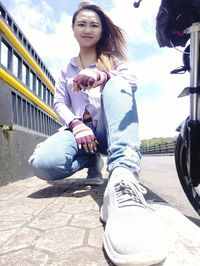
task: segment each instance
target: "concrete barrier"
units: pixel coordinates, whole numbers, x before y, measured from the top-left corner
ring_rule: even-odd
[[[47,136],[30,130],[18,127],[15,127],[11,130],[3,130],[3,128],[0,128],[0,186],[28,177],[35,175],[32,170],[27,161],[34,149],[37,144],[45,139]]]

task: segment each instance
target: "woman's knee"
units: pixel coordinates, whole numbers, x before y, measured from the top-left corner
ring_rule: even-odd
[[[124,78],[120,76],[112,76],[106,84],[105,87],[110,87],[119,88],[126,87],[130,87],[130,85],[128,81]]]
[[[33,167],[35,174],[39,177],[46,180],[55,180],[64,178],[71,175],[72,169],[71,171],[73,159],[76,153],[76,146],[74,142],[74,138],[72,138],[70,134],[66,134],[66,136],[64,132],[57,134],[57,133],[49,138],[38,146],[36,148],[29,160],[29,164]]]
[[[113,99],[114,98],[120,98],[127,94],[129,95],[131,94],[132,96],[132,89],[128,81],[121,77],[117,76],[113,76],[106,84],[102,92],[102,97],[105,101],[105,98]]]
[[[61,156],[57,157],[51,156],[48,158],[42,155],[38,154],[30,163],[33,168],[34,171],[36,176],[42,179],[51,181],[56,180],[62,179],[68,177],[72,175],[72,164],[73,160],[72,156]]]

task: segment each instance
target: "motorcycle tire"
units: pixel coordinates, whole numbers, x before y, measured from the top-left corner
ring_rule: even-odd
[[[178,176],[180,182],[184,192],[187,198],[196,212],[200,215],[200,194],[199,189],[197,192],[197,188],[194,187],[189,176],[188,171],[188,153],[187,146],[184,141],[181,134],[179,134],[177,138],[175,149],[175,163]]]

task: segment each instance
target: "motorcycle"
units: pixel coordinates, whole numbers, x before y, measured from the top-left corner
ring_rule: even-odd
[[[161,21],[161,32],[159,32],[157,27],[156,38],[161,48],[165,46],[169,47],[184,46],[183,57],[183,67],[171,71],[172,74],[179,74],[188,71],[190,78],[189,86],[183,89],[183,90],[179,96],[189,96],[190,99],[189,104],[190,107],[188,117],[175,129],[179,132],[176,141],[174,158],[175,156],[175,161],[176,169],[180,183],[187,198],[196,212],[200,215],[200,61],[200,0],[189,0],[192,1],[182,0],[181,5],[187,2],[194,5],[192,7],[195,12],[195,19],[187,19],[187,24],[183,13],[177,13],[174,22],[175,24],[181,17],[181,22],[179,20],[179,27],[181,23],[186,28],[183,28],[182,35],[178,34],[173,36],[173,41],[169,39],[169,30],[167,35],[163,28],[165,28],[165,21],[168,23],[169,17],[165,20],[165,16],[169,15],[167,8],[172,8],[172,6],[168,3],[172,0],[162,0],[161,3],[166,5],[163,9],[160,7],[156,20],[156,25],[158,28],[158,17]],[[134,2],[134,7],[138,8],[142,0]],[[189,15],[190,11],[186,13]]]

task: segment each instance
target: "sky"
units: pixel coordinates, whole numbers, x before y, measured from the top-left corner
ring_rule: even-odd
[[[171,75],[170,71],[183,65],[182,56],[184,48],[178,46],[178,50],[173,48],[160,48],[155,37],[155,21],[161,0],[143,0],[137,9],[133,7],[134,0],[94,0],[93,2],[101,6],[110,17],[114,23],[126,30],[128,47],[127,52],[129,69],[136,75],[138,82],[138,89],[136,92],[136,98],[139,118],[140,140],[162,137],[173,137],[177,135],[176,128],[188,116],[189,110],[189,97],[177,97],[185,87],[189,86],[189,74],[180,75]],[[72,56],[76,56],[78,52],[78,45],[74,39],[71,27],[71,19],[78,6],[81,1],[77,0],[1,0],[1,1],[44,62],[55,79],[57,79],[62,65],[67,63]]]

